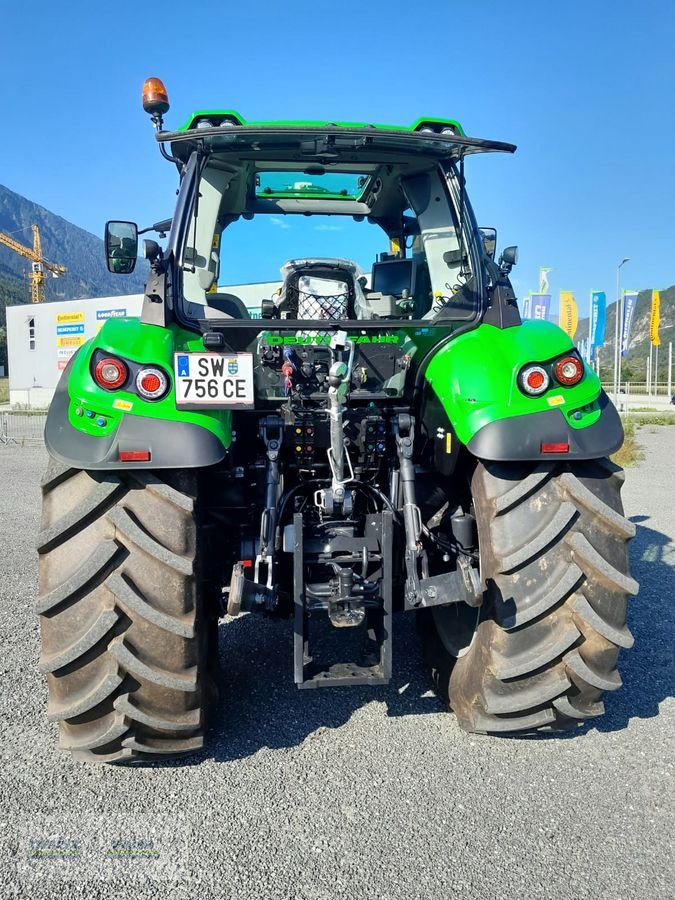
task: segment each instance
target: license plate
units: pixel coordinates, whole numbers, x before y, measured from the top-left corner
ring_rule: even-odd
[[[253,359],[251,353],[241,353],[229,354],[210,352],[200,353],[175,353],[174,363],[176,406],[184,408],[217,407],[230,408],[252,408],[254,403]]]

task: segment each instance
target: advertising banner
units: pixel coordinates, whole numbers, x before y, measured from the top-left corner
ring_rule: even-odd
[[[623,314],[620,347],[621,347],[621,355],[624,356],[628,353],[628,347],[631,327],[638,295],[637,292],[629,291],[624,291],[623,300]]]
[[[560,291],[560,320],[559,325],[572,340],[577,330],[578,318],[578,306],[571,291]]]
[[[59,325],[77,323],[84,323],[84,312],[80,311],[75,312],[59,313],[56,316],[56,324]]]
[[[650,320],[650,338],[652,345],[656,346],[660,345],[659,329],[660,323],[660,292],[657,290],[652,290],[652,302]]]
[[[591,296],[590,333],[590,359],[595,360],[598,348],[604,345],[606,320],[606,293],[602,291],[592,291]]]
[[[549,294],[532,294],[530,298],[531,302],[529,318],[536,319],[546,320],[549,318],[551,297]]]
[[[85,339],[83,335],[78,336],[61,336],[57,338],[57,347],[64,348],[68,347],[71,348],[77,348],[81,346],[85,343]]]
[[[546,296],[549,292],[549,286],[548,273],[552,271],[552,268],[540,267],[539,272],[539,293]]]
[[[96,320],[106,320],[110,318],[119,318],[127,316],[127,308],[117,308],[115,309],[109,309],[97,310],[96,315]]]

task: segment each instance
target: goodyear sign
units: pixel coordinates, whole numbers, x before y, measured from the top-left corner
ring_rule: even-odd
[[[96,313],[96,319],[100,321],[106,320],[112,318],[119,318],[127,316],[127,308],[117,308],[115,309],[110,309],[98,310]]]

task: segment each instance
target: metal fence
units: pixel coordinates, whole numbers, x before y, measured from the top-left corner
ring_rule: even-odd
[[[46,421],[46,414],[31,414],[24,412],[10,412],[0,412],[0,445],[15,444],[23,446],[42,444],[44,440],[44,429]]]

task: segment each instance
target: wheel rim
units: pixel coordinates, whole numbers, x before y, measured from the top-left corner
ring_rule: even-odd
[[[464,603],[454,603],[449,606],[432,608],[432,613],[435,625],[440,639],[446,651],[454,658],[459,658],[468,652],[475,636],[479,619],[480,609],[471,607]]]

